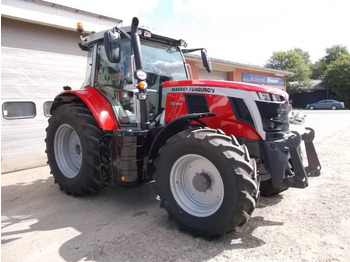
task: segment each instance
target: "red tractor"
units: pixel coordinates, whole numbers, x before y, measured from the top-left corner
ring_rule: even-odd
[[[290,131],[288,115],[290,111],[287,93],[273,88],[236,82],[203,80],[190,80],[191,73],[183,57],[184,53],[200,51],[204,66],[211,72],[210,61],[204,48],[187,49],[184,41],[162,36],[145,28],[138,27],[138,19],[134,17],[131,27],[114,28],[103,32],[97,32],[81,38],[80,48],[88,52],[88,68],[84,88],[80,90],[72,90],[68,86],[55,98],[51,111],[46,140],[48,162],[56,183],[68,194],[83,195],[98,192],[102,186],[120,184],[128,185],[145,183],[155,180],[161,206],[183,228],[197,235],[212,236],[225,234],[245,224],[255,208],[259,193],[267,195],[278,193],[290,187],[304,188],[308,186],[308,175],[319,175],[321,169],[313,143],[314,132],[311,128],[302,134]],[[300,152],[300,144],[304,139],[309,166],[304,167]]]

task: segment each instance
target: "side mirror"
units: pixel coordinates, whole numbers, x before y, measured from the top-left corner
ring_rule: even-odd
[[[212,68],[209,56],[207,54],[206,50],[204,49],[201,50],[201,55],[203,63],[203,65],[210,74],[212,72]]]
[[[110,62],[115,63],[119,63],[121,59],[120,37],[120,35],[118,32],[110,31],[106,31],[104,35],[104,44],[107,57]]]

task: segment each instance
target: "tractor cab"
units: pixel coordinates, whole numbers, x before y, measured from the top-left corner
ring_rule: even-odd
[[[148,115],[146,116],[151,124],[158,122],[165,107],[165,98],[162,94],[161,86],[165,81],[184,80],[191,78],[191,72],[189,67],[184,60],[183,53],[200,50],[204,52],[202,48],[190,50],[191,49],[184,49],[187,45],[184,41],[162,36],[152,32],[149,29],[138,27],[137,33],[140,39],[140,52],[134,50],[130,37],[131,31],[131,27],[121,27],[123,28],[109,30],[92,34],[85,37],[81,37],[82,41],[80,45],[81,49],[89,51],[88,70],[87,77],[84,83],[84,87],[88,86],[92,86],[107,98],[113,109],[116,118],[121,129],[140,129],[141,125],[141,106],[139,102],[140,98],[139,93],[147,94],[141,100],[147,100],[146,104]],[[136,69],[144,71],[146,75],[144,80],[140,81],[135,74]],[[138,59],[141,63],[142,68],[136,68],[135,56],[142,54]],[[204,59],[207,65],[209,60],[205,53]],[[141,88],[138,82],[145,82]],[[109,54],[113,54],[111,58]]]

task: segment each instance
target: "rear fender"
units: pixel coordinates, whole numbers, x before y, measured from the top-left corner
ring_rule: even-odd
[[[113,110],[110,104],[105,97],[94,88],[92,87],[88,87],[83,90],[67,90],[59,94],[55,99],[53,104],[51,108],[51,112],[61,105],[69,103],[79,103],[83,102],[90,110],[94,116],[100,128],[104,130],[118,130],[119,126],[114,114]]]

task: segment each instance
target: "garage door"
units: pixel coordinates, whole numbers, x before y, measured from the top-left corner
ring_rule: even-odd
[[[205,69],[199,69],[199,74],[198,72],[199,79],[203,79],[218,80],[228,80],[228,73],[223,71],[213,71],[212,73],[208,73]]]
[[[63,86],[68,85],[75,89],[80,88],[85,78],[86,60],[85,56],[72,54],[68,51],[71,45],[79,50],[76,39],[65,38],[66,34],[58,34],[62,31],[55,29],[50,29],[51,35],[44,36],[43,31],[40,26],[35,26],[35,30],[30,25],[25,26],[19,22],[8,25],[8,23],[2,24],[2,39],[7,38],[2,43],[1,54],[1,75],[2,79],[1,86],[2,95],[1,100],[1,147],[2,173],[46,165],[45,142],[45,130],[49,116],[49,110],[54,97],[61,91]],[[24,28],[18,36],[17,26]],[[37,50],[39,45],[43,51]],[[62,41],[63,37],[67,41]],[[40,42],[36,45],[35,41]],[[57,37],[61,39],[56,41]]]

